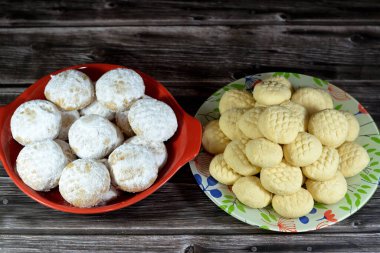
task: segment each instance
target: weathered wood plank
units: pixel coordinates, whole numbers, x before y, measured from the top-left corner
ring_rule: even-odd
[[[277,0],[268,2],[258,1],[163,1],[157,0],[148,2],[133,0],[128,1],[114,0],[104,1],[100,0],[92,1],[46,1],[36,0],[32,5],[26,0],[14,2],[10,0],[0,2],[0,26],[6,27],[29,26],[110,26],[133,25],[208,25],[229,24],[233,25],[250,24],[339,24],[347,25],[354,24],[380,24],[380,5],[378,1],[371,0],[351,2],[339,1],[319,1],[311,3],[305,0],[288,2]]]
[[[189,26],[154,27],[142,26],[144,27],[72,28],[36,28],[0,29],[0,44],[1,58],[0,83],[5,84],[29,83],[43,75],[66,66],[91,62],[105,62],[125,65],[139,69],[163,81],[193,81],[206,82],[229,78],[236,78],[247,74],[280,70],[297,72],[319,76],[325,79],[356,80],[379,80],[380,54],[380,26],[306,26]]]
[[[164,236],[160,235],[150,236],[140,235],[142,236],[126,236],[122,235],[118,236],[99,235],[91,236],[80,236],[70,235],[64,236],[48,235],[44,236],[36,235],[0,235],[0,248],[5,252],[71,252],[75,251],[82,252],[135,252],[139,251],[148,252],[184,252],[188,253],[233,252],[324,252],[377,252],[380,246],[379,233],[361,233],[359,237],[357,234],[332,234],[307,236],[298,234],[290,234],[286,235],[278,234],[254,236],[248,235],[230,235],[226,236],[206,235],[174,235]]]
[[[188,166],[184,166],[176,176],[150,197],[130,207],[110,213],[84,216],[63,213],[44,207],[25,195],[13,184],[9,178],[0,178],[1,189],[0,194],[0,234],[44,234],[48,235],[55,234],[69,235],[74,234],[111,234],[115,235],[124,234],[133,235],[142,234],[146,235],[169,234],[237,234],[246,235],[270,232],[245,224],[230,216],[213,204],[195,183]],[[353,233],[376,232],[380,230],[379,216],[380,194],[379,189],[371,200],[358,212],[346,220],[314,233]]]

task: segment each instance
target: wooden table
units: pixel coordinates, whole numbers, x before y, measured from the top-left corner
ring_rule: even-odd
[[[380,1],[288,1],[218,1],[214,2],[194,1],[119,1],[115,0],[21,1],[2,0],[0,6],[0,104],[7,104],[39,77],[66,66],[94,62],[121,64],[142,70],[164,83],[186,110],[193,114],[205,99],[218,88],[247,74],[282,70],[319,76],[339,86],[360,100],[379,124],[380,121]],[[379,191],[363,209],[346,220],[323,230],[300,234],[283,234],[266,231],[245,224],[228,215],[212,203],[199,188],[186,165],[164,186],[153,195],[131,207],[107,214],[84,216],[63,213],[46,208],[27,197],[13,184],[4,171],[0,168],[0,252],[96,252],[120,252],[133,251],[156,252],[271,252],[275,251],[354,252],[380,252],[380,196]]]

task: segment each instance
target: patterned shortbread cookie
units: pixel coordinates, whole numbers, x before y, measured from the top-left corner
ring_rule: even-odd
[[[269,78],[264,80],[256,85],[255,86],[253,91],[253,95],[256,101],[261,104],[266,105],[276,105],[281,103],[291,98],[291,86],[289,82],[286,78],[280,77],[276,77],[274,78]]]
[[[61,111],[61,119],[62,117],[61,123],[61,127],[58,135],[57,138],[63,140],[68,140],[68,132],[71,126],[76,120],[80,118],[79,112],[75,110],[71,111]]]
[[[292,143],[283,145],[283,149],[285,160],[290,164],[294,166],[306,166],[311,164],[317,160],[320,156],[322,152],[322,145],[320,141],[314,136],[308,133],[304,132],[300,132]]]
[[[266,108],[260,115],[258,124],[260,132],[268,139],[276,143],[283,144],[287,144],[292,142],[296,137],[299,131],[299,125],[297,119],[292,114],[290,110],[284,107],[280,106],[272,106]]]
[[[307,129],[308,117],[308,113],[306,109],[306,108],[301,105],[298,104],[291,101],[286,101],[286,102],[279,104],[282,106],[288,109],[292,112],[293,116],[297,118],[299,122],[299,130],[300,132],[308,130]]]
[[[250,163],[256,166],[261,167],[272,167],[277,165],[281,162],[283,157],[283,153],[282,149],[280,145],[272,142],[264,138],[256,138],[258,139],[251,140],[247,143],[245,149],[245,153]]]
[[[66,166],[63,171],[59,183],[59,190],[63,198],[68,202],[76,207],[85,208],[93,207],[100,203],[103,199],[104,194],[110,190],[110,175],[105,165],[101,162],[90,159],[78,159]]]
[[[44,93],[46,98],[61,108],[61,109],[70,111],[73,110],[78,110],[83,108],[90,104],[95,98],[94,91],[94,87],[89,77],[85,74],[77,70],[68,70],[60,73],[56,75],[51,76],[51,78],[47,85],[46,85]]]
[[[342,111],[348,122],[348,133],[346,137],[345,141],[355,141],[359,134],[360,129],[360,125],[358,121],[355,116],[351,113],[350,112]]]
[[[248,109],[253,107],[255,103],[255,101],[252,94],[246,91],[233,89],[225,92],[221,98],[220,102],[219,103],[219,110],[221,114],[230,109],[237,108],[239,108]]]
[[[49,191],[50,189],[55,188],[58,184],[59,179],[64,168],[69,161],[60,146],[52,140],[44,140],[46,141],[36,142],[25,146],[20,152],[16,161],[16,169],[18,174],[25,184],[37,191]]]
[[[164,103],[158,100],[151,98],[137,100],[133,105],[132,105],[128,113],[128,119],[131,126],[136,135],[141,135],[145,138],[149,140],[156,141],[166,141],[172,137],[176,131],[178,126],[177,119],[175,114],[171,107]]]
[[[264,208],[270,204],[272,198],[272,194],[263,188],[259,178],[255,176],[249,176],[245,177],[241,177],[232,185],[232,191],[236,196],[239,201],[248,206],[252,208]]]
[[[108,160],[110,166],[111,176],[119,189],[132,193],[136,192],[140,192],[150,187],[156,179],[158,174],[158,167],[155,160],[154,155],[148,148],[140,145],[136,145],[129,143],[120,146],[111,153]]]
[[[213,120],[208,123],[205,127],[203,132],[202,141],[203,148],[208,152],[212,154],[218,154],[223,153],[227,145],[231,140],[227,138],[227,137],[220,129],[218,120]]]
[[[298,191],[290,195],[280,196],[282,195],[275,195],[272,200],[272,205],[274,210],[280,215],[286,218],[298,218],[302,216],[307,215],[312,209],[314,205],[313,196],[306,190],[301,187]]]
[[[281,164],[275,166],[261,169],[260,178],[262,184],[265,189],[275,194],[282,195],[286,195],[293,194],[301,188],[302,184],[302,170],[298,167],[294,167],[284,162],[279,163]]]
[[[111,121],[113,120],[115,116],[115,112],[114,112],[110,110],[106,107],[100,103],[99,104],[98,100],[96,100],[89,105],[81,110],[80,111],[80,115],[86,115],[95,114],[103,117]]]
[[[338,151],[334,148],[323,146],[321,156],[313,163],[309,165],[302,168],[303,173],[307,178],[318,181],[325,181],[331,179],[335,174],[338,168],[339,162],[339,156]]]
[[[335,175],[330,179],[326,181],[316,181],[309,179],[306,181],[306,185],[307,189],[312,195],[314,200],[320,203],[327,204],[334,204],[341,200],[345,195],[347,191],[347,183],[344,177],[341,172],[337,171]]]
[[[98,115],[91,114],[91,115],[84,116],[74,122],[69,131],[69,142],[70,146],[77,156],[81,158],[85,158],[100,159],[108,155],[109,153],[123,142],[124,138],[120,130],[112,123],[106,119]]]
[[[237,125],[244,134],[246,136],[251,139],[253,139],[263,137],[258,127],[258,121],[260,114],[264,111],[265,107],[255,107],[251,109],[250,109],[243,114],[238,121]]]
[[[309,87],[304,87],[297,90],[296,90],[291,99],[291,101],[301,105],[306,108],[310,116],[311,115],[325,109],[331,109],[333,108],[333,104],[331,96],[329,94],[322,90]]]
[[[225,150],[223,154],[226,162],[233,170],[241,175],[246,176],[254,175],[259,173],[260,172],[260,168],[250,163],[246,155],[245,154],[245,142],[237,140],[231,142],[227,145]]]
[[[369,156],[367,152],[363,147],[356,143],[352,142],[346,142],[338,148],[338,152],[340,157],[340,160],[338,170],[342,173],[344,177],[351,177],[356,175],[362,171],[366,167],[370,161]]]
[[[221,130],[229,139],[234,140],[239,140],[248,139],[240,129],[237,123],[241,117],[247,110],[247,109],[234,108],[227,111],[222,114],[219,120],[219,126]]]
[[[59,139],[55,139],[54,141],[60,146],[62,150],[68,161],[69,162],[71,162],[77,159],[77,157],[72,150],[67,142]]]
[[[130,105],[134,101],[140,98],[144,95],[145,89],[144,81],[140,75],[134,71],[130,69],[121,68],[117,68],[107,72],[100,77],[96,83],[96,96],[99,102],[110,110],[115,112],[122,111],[126,110]]]
[[[44,100],[32,100],[24,103],[19,106],[12,115],[10,124],[11,128],[12,135],[15,140],[22,145],[26,145],[35,142],[49,139],[53,139],[57,137],[59,133],[61,125],[61,114],[57,107],[52,103],[48,101]]]
[[[223,154],[217,154],[211,161],[209,168],[210,175],[214,178],[219,182],[226,185],[233,185],[241,176],[228,166],[224,159]]]
[[[348,130],[348,123],[345,116],[339,111],[332,109],[326,109],[315,114],[311,116],[308,125],[308,131],[312,134],[318,138],[323,145],[333,147],[337,147],[341,145],[345,140],[347,136]]]
[[[131,137],[135,135],[135,134],[130,124],[128,119],[129,109],[127,109],[127,110],[119,112],[116,112],[115,117],[115,122],[116,124],[121,130],[125,135],[127,137]]]

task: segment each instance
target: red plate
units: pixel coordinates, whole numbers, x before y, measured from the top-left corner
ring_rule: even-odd
[[[91,208],[80,208],[74,207],[67,203],[61,196],[57,188],[48,192],[38,192],[25,185],[15,171],[15,162],[19,152],[23,147],[12,138],[10,127],[10,120],[12,115],[18,106],[28,100],[41,99],[45,99],[44,94],[44,89],[49,80],[51,75],[55,75],[63,71],[70,69],[76,69],[82,71],[95,81],[106,72],[115,68],[127,68],[122,66],[106,64],[83,64],[62,69],[45,76],[37,81],[16,98],[13,102],[6,106],[0,108],[0,158],[8,175],[19,188],[27,195],[41,204],[60,211],[81,214],[88,214],[108,212],[129,206],[145,198],[154,192],[166,182],[185,164],[196,156],[199,151],[201,143],[202,128],[199,121],[187,114],[163,85],[151,77],[135,69],[143,78],[146,88],[146,94],[152,97],[167,103],[175,112],[178,122],[178,128],[175,134],[166,144],[168,152],[168,159],[164,168],[162,168],[155,183],[149,188],[142,192],[134,194],[124,193],[120,196],[105,205]]]

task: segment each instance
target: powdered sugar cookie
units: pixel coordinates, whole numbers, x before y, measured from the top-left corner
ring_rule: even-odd
[[[294,166],[306,166],[311,164],[317,160],[320,156],[322,152],[322,145],[320,141],[314,136],[308,133],[304,132],[300,132],[292,143],[283,145],[283,149],[285,160],[290,164]]]
[[[340,157],[340,160],[338,170],[342,173],[344,177],[351,177],[356,175],[362,171],[369,163],[370,159],[367,152],[363,147],[356,143],[352,142],[346,142],[338,148],[338,152]]]
[[[127,110],[119,112],[116,112],[115,117],[115,122],[116,124],[122,131],[127,137],[131,137],[135,135],[135,134],[130,124],[128,119],[129,109],[127,109]]]
[[[275,195],[272,200],[272,205],[274,210],[280,215],[286,218],[296,218],[301,217],[308,214],[312,210],[314,203],[312,196],[306,189],[300,188],[298,191],[290,195],[285,195],[283,196],[279,195]]]
[[[321,142],[324,145],[332,147],[337,147],[341,145],[345,141],[348,131],[348,123],[345,116],[340,112],[336,110],[332,109],[326,109],[315,114],[311,116],[309,121],[308,128],[309,132],[317,137]]]
[[[247,177],[241,177],[233,184],[232,189],[233,192],[236,196],[239,201],[248,206],[252,208],[264,208],[270,204],[272,198],[272,194],[264,189],[262,186],[259,178],[254,176],[249,176]]]
[[[103,117],[111,121],[114,119],[115,115],[115,113],[100,103],[96,100],[89,105],[81,110],[80,109],[80,113],[82,116],[85,115],[95,114]]]
[[[262,168],[260,175],[260,179],[262,184],[265,189],[275,194],[280,195],[287,195],[292,194],[296,192],[301,188],[302,184],[302,170],[298,167],[294,167],[288,164],[282,162],[274,167]]]
[[[103,200],[103,196],[110,190],[110,175],[105,165],[98,161],[90,159],[78,159],[68,164],[63,171],[59,183],[59,190],[63,198],[68,202],[76,207],[85,208],[96,206]]]
[[[248,109],[253,107],[255,103],[255,101],[251,93],[245,91],[233,89],[225,92],[221,98],[220,102],[219,103],[219,110],[221,114],[230,109],[237,108],[239,108]]]
[[[320,203],[327,204],[334,204],[343,199],[347,191],[347,183],[344,177],[341,172],[337,171],[335,175],[330,179],[326,181],[316,181],[309,179],[306,181],[306,185],[307,189],[312,195],[314,200]]]
[[[219,121],[217,120],[213,120],[208,123],[205,127],[203,133],[202,140],[202,144],[205,150],[210,153],[212,154],[216,154],[223,153],[225,149],[225,148],[230,141],[224,133],[220,130],[219,125]]]
[[[241,141],[237,140],[231,142],[227,145],[225,150],[223,154],[226,162],[233,170],[241,175],[248,176],[257,174],[260,172],[260,168],[255,166],[249,162],[249,161],[245,154],[245,145],[246,144]]]
[[[272,106],[267,108],[259,115],[259,124],[258,124],[260,132],[268,139],[276,143],[283,144],[287,144],[292,142],[296,137],[298,133],[299,129],[299,123],[295,117],[294,118],[290,110],[284,107],[280,106]]]
[[[58,144],[52,140],[46,140],[39,142],[35,142],[24,147],[19,154],[16,161],[16,169],[20,177],[26,185],[37,191],[48,191],[57,186],[63,169],[68,162],[67,158]]]
[[[281,161],[283,157],[283,152],[281,146],[268,140],[264,138],[260,138],[251,140],[246,144],[245,149],[245,153],[250,163],[256,166],[261,167],[270,167],[278,165]]]
[[[291,85],[287,79],[282,77],[276,77],[270,78],[264,80],[256,85],[255,86],[253,91],[253,95],[256,101],[261,104],[268,105],[276,105],[281,103],[291,98]]]
[[[53,139],[57,137],[60,130],[61,124],[61,114],[55,105],[48,101],[42,100],[32,100],[24,103],[19,106],[15,111],[12,116],[10,124],[11,128],[12,135],[15,140],[22,145],[26,145],[35,142],[49,139]]]
[[[171,107],[164,103],[155,99],[140,99],[133,104],[130,109],[128,113],[128,119],[131,126],[136,135],[141,135],[145,138],[149,140],[156,141],[165,141],[169,139],[173,136],[177,129],[178,125],[176,116],[174,112]]]
[[[234,108],[227,111],[222,114],[219,120],[219,126],[222,131],[229,139],[234,140],[238,140],[247,139],[247,136],[245,136],[238,126],[237,123],[240,118],[246,111],[246,109]]]
[[[98,115],[90,114],[92,115],[83,116],[78,120],[74,122],[69,131],[69,142],[70,146],[77,156],[81,158],[85,158],[100,159],[104,157],[109,154],[112,150],[122,143],[124,139],[122,133],[116,126],[106,119]]]
[[[71,126],[80,116],[78,111],[74,110],[72,111],[61,111],[61,119],[62,117],[61,123],[61,127],[58,135],[57,138],[63,140],[68,140],[68,132]]]
[[[46,87],[44,93],[46,98],[64,110],[78,110],[83,108],[90,104],[95,98],[94,93],[94,88],[92,83],[89,77],[85,74],[77,70],[67,70],[52,76]]]
[[[58,139],[54,140],[61,148],[69,163],[77,159],[76,155],[74,153],[71,149],[68,143],[62,140]]]
[[[149,149],[152,153],[156,162],[157,167],[160,169],[165,165],[168,156],[166,147],[164,143],[162,142],[150,141],[145,139],[141,136],[134,136],[125,141],[125,143],[129,143],[130,144],[143,146]]]
[[[238,121],[237,125],[243,133],[246,136],[251,139],[259,138],[263,136],[258,127],[258,119],[261,113],[262,112],[263,112],[265,108],[263,107],[255,107],[251,109],[250,109],[243,114]]]
[[[351,113],[343,111],[342,111],[348,122],[348,133],[346,137],[345,141],[353,141],[358,137],[360,129],[360,126],[358,121],[355,116]]]
[[[125,110],[129,107],[130,103],[140,98],[144,95],[145,90],[145,86],[143,80],[139,74],[134,71],[130,69],[121,68],[117,68],[109,71],[104,74],[100,77],[96,83],[96,93],[98,101],[110,110],[116,112]]]
[[[331,109],[333,108],[333,104],[331,96],[329,94],[322,90],[309,87],[304,87],[296,90],[291,99],[291,101],[301,105],[306,108],[310,116],[311,115],[322,110],[327,109]]]
[[[331,179],[335,174],[338,168],[339,162],[339,156],[338,151],[334,148],[323,146],[321,156],[313,163],[302,168],[303,174],[307,177],[313,180],[320,181],[325,181]]]
[[[298,104],[291,101],[287,101],[283,103],[280,105],[288,109],[292,112],[292,115],[298,119],[299,125],[299,130],[300,132],[308,130],[307,129],[308,117],[308,113],[306,109],[306,108],[301,105]]]
[[[218,154],[212,159],[209,167],[210,175],[214,178],[219,182],[226,185],[233,185],[236,180],[240,178],[240,175],[234,171],[231,167],[228,166],[224,159],[223,154]]]
[[[111,153],[108,160],[111,170],[111,176],[119,189],[132,193],[136,192],[140,192],[148,188],[153,184],[157,177],[158,171],[158,167],[156,164],[153,153],[146,147],[139,145],[135,145],[128,143],[120,146]]]

